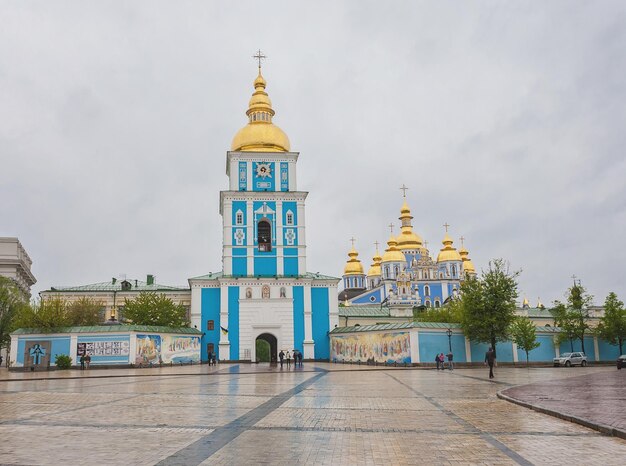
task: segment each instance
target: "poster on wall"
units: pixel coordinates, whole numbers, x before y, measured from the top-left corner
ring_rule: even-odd
[[[398,333],[363,333],[356,335],[331,336],[331,359],[334,361],[360,361],[362,362],[373,361],[381,363],[411,363],[410,346],[410,332],[400,332]]]
[[[128,356],[130,353],[130,345],[129,341],[99,341],[95,342],[82,342],[77,344],[77,355],[79,356],[88,355],[97,357],[104,356]]]
[[[157,335],[141,335],[137,334],[137,351],[135,361],[136,364],[151,364],[189,362],[196,362],[200,361],[200,337]]]

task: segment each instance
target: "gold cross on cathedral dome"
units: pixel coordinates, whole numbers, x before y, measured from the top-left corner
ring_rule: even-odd
[[[403,197],[406,198],[406,192],[409,188],[407,187],[403,184],[400,188],[401,191],[403,191]]]
[[[262,60],[266,59],[267,57],[264,55],[263,54],[260,49],[259,49],[255,55],[253,55],[253,58],[257,60],[259,69],[261,68],[262,64]]]

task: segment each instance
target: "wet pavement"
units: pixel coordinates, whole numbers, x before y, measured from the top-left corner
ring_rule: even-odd
[[[497,392],[512,386],[575,377],[585,374],[598,379],[616,370],[611,367],[574,368],[567,370],[548,368],[497,368],[495,383],[490,381],[484,368],[445,371],[323,364],[306,364],[303,369],[284,371],[264,365],[190,366],[156,369],[69,371],[33,374],[0,373],[0,379],[14,379],[0,383],[0,462],[4,464],[210,464],[466,464],[623,464],[626,457],[626,441],[498,399]]]
[[[555,380],[536,383],[510,388],[502,391],[502,395],[522,404],[544,412],[594,428],[606,433],[626,439],[626,370],[619,371],[614,369],[610,371],[567,378],[566,380]],[[566,368],[562,370],[572,370]]]

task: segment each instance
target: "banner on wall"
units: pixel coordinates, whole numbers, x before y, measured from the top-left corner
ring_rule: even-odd
[[[357,361],[366,362],[371,360],[382,363],[411,363],[410,346],[410,332],[399,332],[397,333],[360,333],[356,335],[331,336],[331,359],[334,361]]]
[[[200,359],[200,337],[180,336],[143,335],[137,334],[137,350],[135,360],[135,364],[151,364],[189,362],[198,362]]]
[[[128,356],[130,353],[130,345],[129,341],[98,341],[96,342],[82,342],[77,344],[77,355],[80,356],[88,355],[93,356]]]

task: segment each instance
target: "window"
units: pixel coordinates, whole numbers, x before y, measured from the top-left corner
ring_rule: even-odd
[[[432,307],[431,306],[431,302],[428,300],[425,301],[425,306],[428,308]]]
[[[272,251],[271,225],[269,221],[265,220],[259,220],[257,228],[257,235],[258,247],[260,251],[267,252]]]
[[[208,322],[207,320],[207,330],[214,330],[214,322],[213,320],[209,320]]]
[[[456,265],[452,265],[452,276],[456,276],[457,274],[457,269]]]
[[[290,211],[289,210],[286,214],[286,224],[289,225],[293,225],[293,213]]]
[[[385,278],[389,278],[389,272],[390,270],[388,265],[386,265],[384,269],[385,273]]]
[[[430,296],[430,289],[428,285],[425,285],[424,288],[424,295],[426,296]]]
[[[439,300],[435,300],[434,303],[435,308],[439,308],[440,306],[440,302]]]
[[[394,269],[394,276],[397,276],[399,274],[399,270],[398,266],[395,266]]]
[[[236,224],[239,225],[243,225],[243,212],[241,211],[237,211],[236,216]]]

